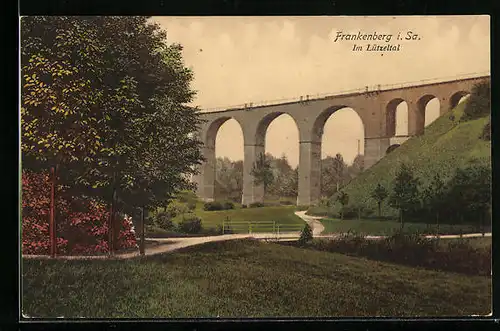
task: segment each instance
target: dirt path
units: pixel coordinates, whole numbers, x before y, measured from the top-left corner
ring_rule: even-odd
[[[306,215],[306,211],[296,211],[295,214],[296,215],[302,219],[308,224],[309,224],[312,230],[313,234],[313,236],[317,236],[321,234],[324,230],[325,229],[321,222],[319,220],[323,218],[321,217]]]

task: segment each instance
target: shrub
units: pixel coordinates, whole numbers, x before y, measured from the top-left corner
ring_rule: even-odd
[[[313,235],[312,230],[309,224],[306,224],[302,231],[301,232],[299,240],[299,244],[303,244],[302,245],[312,240],[313,239]]]
[[[247,206],[246,204],[242,204],[241,207],[242,208],[244,209],[248,207]]]
[[[196,203],[195,201],[191,201],[186,204],[188,205],[186,205],[189,211],[192,211],[196,209]]]
[[[346,219],[354,219],[358,218],[358,208],[355,206],[351,205],[347,205],[347,206],[342,207],[341,212],[343,214],[343,218]]]
[[[187,203],[192,202],[196,203],[197,197],[195,193],[191,191],[181,191],[177,196],[178,201],[182,203]]]
[[[487,141],[491,141],[491,117],[490,119],[486,125],[484,126],[482,134],[480,135],[480,139]]]
[[[57,246],[57,254],[82,254],[103,253],[108,251],[108,207],[104,202],[86,197],[69,195],[62,186],[58,186],[56,202]],[[49,227],[50,187],[48,174],[44,172],[39,173],[23,170],[22,175],[22,254],[49,254]],[[132,222],[130,218],[125,216],[118,216],[116,225],[118,230],[116,245],[116,249],[136,247],[136,240]]]
[[[189,210],[186,204],[178,202],[179,201],[173,201],[167,206],[166,211],[167,215],[168,214],[170,218],[174,218],[179,215],[189,212]]]
[[[223,210],[223,206],[220,202],[214,201],[210,202],[206,202],[204,205],[204,210],[207,211],[214,211]]]
[[[234,203],[230,201],[227,201],[222,204],[223,209],[226,210],[234,209]]]
[[[174,223],[173,223],[171,218],[171,214],[167,212],[161,212],[156,215],[156,216],[154,220],[154,224],[158,227],[165,230],[171,230],[175,228]]]
[[[287,200],[280,200],[280,205],[293,205],[294,203],[293,201]]]
[[[296,210],[299,211],[305,211],[309,209],[311,207],[308,205],[298,205],[297,207],[296,205]]]
[[[251,208],[255,208],[264,207],[264,203],[260,202],[252,202],[254,203],[250,203],[248,207]]]
[[[178,228],[180,232],[191,234],[197,234],[201,232],[202,231],[202,227],[201,220],[200,218],[194,215],[189,215],[178,224]]]
[[[483,82],[477,84],[473,87],[469,98],[464,108],[464,113],[462,117],[465,121],[482,117],[490,114],[490,100],[491,88],[489,82]]]

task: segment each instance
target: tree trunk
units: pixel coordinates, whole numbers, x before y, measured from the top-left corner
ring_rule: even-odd
[[[142,207],[141,210],[141,218],[140,243],[140,255],[144,256],[145,254],[145,216],[144,207]]]
[[[51,182],[50,205],[50,212],[49,225],[50,255],[53,259],[56,255],[57,248],[56,235],[56,228],[55,217],[56,211],[55,202],[56,180],[56,172],[57,165],[51,167]]]
[[[400,218],[401,230],[402,230],[404,226],[403,217],[403,211],[400,207]]]
[[[437,230],[436,229],[437,233],[437,237],[438,239],[440,234],[439,231],[439,212],[436,212],[436,216]]]
[[[112,189],[112,194],[110,207],[110,211],[108,229],[108,239],[109,253],[110,255],[114,255],[115,251],[115,218],[115,197],[116,193],[115,178],[115,174],[113,174]]]
[[[381,202],[378,202],[378,216],[380,220],[381,217]]]

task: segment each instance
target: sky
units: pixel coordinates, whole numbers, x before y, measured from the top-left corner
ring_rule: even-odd
[[[395,84],[437,78],[447,78],[465,74],[490,72],[490,16],[422,16],[344,17],[340,16],[296,17],[152,17],[154,21],[167,31],[167,41],[183,45],[183,56],[186,66],[194,70],[193,89],[197,91],[197,96],[193,103],[204,111],[214,108],[223,109],[233,105],[288,98],[297,98],[302,95],[322,94],[380,84]],[[333,114],[326,123],[322,143],[322,158],[340,153],[349,164],[359,152],[364,153],[363,126],[360,119],[352,109],[342,109]],[[298,164],[298,132],[293,120],[287,115],[281,115],[270,124],[266,136],[266,151],[276,156],[286,155],[293,167]],[[216,139],[216,155],[234,160],[243,160],[243,139],[240,128],[235,120],[229,120],[221,126]],[[383,52],[353,51],[354,44],[366,46],[370,41],[335,40],[338,34],[357,34],[360,33],[392,34],[391,40],[387,44],[384,40],[376,42],[382,45],[391,44],[401,44],[399,51]],[[407,132],[407,109],[404,103],[398,106],[396,132],[400,134]],[[439,102],[436,98],[428,104],[426,111],[426,125],[438,116]],[[409,31],[415,40],[405,40]],[[399,32],[403,40],[396,40]]]

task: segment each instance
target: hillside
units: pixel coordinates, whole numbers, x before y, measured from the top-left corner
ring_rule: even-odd
[[[344,189],[349,195],[350,204],[358,204],[376,211],[376,202],[369,196],[378,183],[392,191],[392,182],[401,163],[405,162],[412,167],[424,186],[431,180],[435,173],[439,173],[444,180],[450,178],[458,167],[462,167],[474,159],[484,164],[491,165],[491,142],[479,139],[485,125],[489,121],[487,117],[460,123],[459,120],[463,113],[465,101],[450,112],[439,118],[427,127],[423,135],[412,138],[351,181]],[[397,212],[386,204],[382,205],[382,215],[396,216]],[[339,207],[336,203],[332,211],[336,212]]]
[[[88,260],[84,261],[24,260],[22,269],[23,291],[22,312],[33,317],[153,318],[212,317],[326,317],[349,316],[451,316],[489,313],[491,309],[491,277],[467,276],[454,273],[427,270],[343,255],[253,241],[229,241],[198,246],[170,254],[127,260]]]

